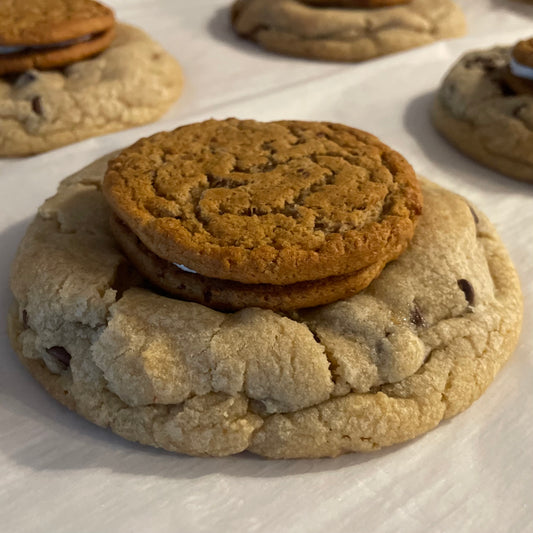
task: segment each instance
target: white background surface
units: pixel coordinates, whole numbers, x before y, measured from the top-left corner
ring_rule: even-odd
[[[264,120],[287,118],[337,121],[371,131],[406,156],[419,173],[466,196],[493,219],[519,270],[525,298],[524,330],[517,350],[484,396],[465,412],[415,441],[368,455],[350,455],[331,460],[268,461],[249,454],[220,459],[188,458],[130,443],[77,417],[48,397],[21,366],[11,348],[3,327],[0,340],[0,532],[31,532],[269,532],[519,532],[533,532],[533,330],[533,185],[517,183],[475,164],[450,147],[432,130],[427,109],[440,78],[460,53],[472,48],[511,43],[532,36],[533,5],[507,0],[455,0],[464,8],[470,29],[467,37],[360,64],[322,63],[273,55],[235,37],[228,28],[228,0],[108,0],[122,20],[143,27],[181,61],[187,80],[183,96],[159,123],[86,141],[31,158],[0,161],[0,307],[5,317],[11,297],[8,288],[9,265],[27,225],[44,198],[53,194],[60,180],[108,151],[133,143],[138,137],[210,117],[234,116]]]

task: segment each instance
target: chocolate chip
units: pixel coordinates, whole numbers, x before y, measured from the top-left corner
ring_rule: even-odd
[[[27,329],[29,326],[29,319],[28,314],[26,310],[23,310],[22,315],[22,320],[24,328]]]
[[[43,114],[42,99],[40,96],[36,96],[31,100],[32,109],[36,114],[42,116]]]
[[[424,327],[426,326],[426,322],[416,302],[413,302],[413,306],[411,307],[410,314],[410,319],[411,323],[417,327]]]
[[[69,352],[64,348],[60,346],[54,346],[45,350],[46,352],[53,357],[54,357],[61,367],[66,370],[70,364],[71,356]]]
[[[474,220],[477,225],[479,223],[479,219],[476,213],[473,208],[469,205],[468,206],[470,210]]]
[[[464,279],[460,279],[456,282],[461,290],[462,290],[469,305],[472,306],[474,305],[475,295],[474,289],[472,285],[468,280]]]
[[[512,96],[516,95],[516,91],[513,90],[507,83],[500,79],[499,83],[501,91],[503,96]]]
[[[32,83],[38,79],[38,75],[36,71],[29,70],[18,76],[18,77],[15,82],[15,87],[17,88],[21,88],[26,86]]]

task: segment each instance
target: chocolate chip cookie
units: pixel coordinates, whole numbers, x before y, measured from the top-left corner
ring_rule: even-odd
[[[93,56],[108,47],[113,38],[115,22],[113,12],[105,6],[92,0],[4,0],[0,4],[2,15],[0,19],[0,75],[25,71],[33,68],[44,69],[57,68]]]
[[[0,156],[22,156],[46,151],[93,136],[100,135],[150,122],[160,117],[180,95],[183,82],[181,70],[176,60],[141,30],[119,23],[116,27],[116,35],[109,47],[96,57],[71,64],[60,70],[29,70],[21,74],[0,78]]]
[[[369,451],[413,438],[436,427],[440,421],[464,410],[482,394],[515,347],[523,316],[519,280],[504,247],[486,216],[459,196],[423,180],[424,209],[409,248],[360,294],[328,305],[286,315],[252,307],[224,314],[208,307],[166,296],[147,287],[112,238],[108,223],[110,212],[100,188],[108,159],[98,161],[62,182],[56,195],[45,202],[24,237],[12,268],[11,285],[15,300],[8,324],[11,340],[22,362],[51,395],[89,420],[128,439],[182,453],[221,456],[246,450],[269,457],[309,457],[332,456],[353,451]]]
[[[253,40],[266,49],[278,53],[316,59],[340,61],[361,61],[431,43],[440,39],[463,36],[466,26],[462,11],[450,0],[413,0],[407,3],[393,2],[399,5],[386,5],[369,0],[364,7],[331,7],[337,1],[315,3],[296,0],[238,0],[233,4],[231,16],[233,27],[238,35]],[[341,2],[345,6],[349,2]]]
[[[533,81],[533,68],[520,64],[522,69],[512,72],[512,47],[500,47],[470,52],[461,57],[444,78],[435,100],[432,112],[433,122],[438,131],[458,149],[475,160],[508,176],[523,181],[533,181],[533,91],[527,90],[530,85],[533,89],[533,83],[525,77],[528,67]]]

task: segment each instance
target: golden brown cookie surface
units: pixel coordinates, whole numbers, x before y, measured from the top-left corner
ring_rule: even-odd
[[[404,250],[412,236],[421,208],[421,195],[414,171],[405,159],[368,133],[338,124],[290,121],[264,123],[229,119],[189,125],[140,140],[111,161],[104,182],[104,193],[113,210],[156,255],[170,262],[181,264],[204,276],[247,283],[288,284],[348,274],[378,262],[393,260]]]
[[[89,0],[0,0],[0,7],[2,14],[0,18],[0,46],[12,45],[20,45],[24,46],[53,44],[74,39],[86,35],[106,31],[114,25],[114,15],[110,9],[97,2]]]
[[[2,14],[0,21],[0,75],[23,72],[30,69],[50,69],[63,66],[91,57],[104,50],[110,45],[115,34],[114,28],[115,24],[113,12],[108,8],[92,0],[31,0],[22,2],[13,0],[0,0],[0,7]]]

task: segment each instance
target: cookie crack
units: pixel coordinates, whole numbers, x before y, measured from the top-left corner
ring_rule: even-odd
[[[301,208],[307,208],[306,201],[311,195],[337,183],[337,172],[319,161],[319,157],[335,157],[343,160],[351,165],[359,165],[358,153],[348,154],[328,150],[321,152],[315,152],[309,155],[310,160],[322,170],[322,176],[299,191],[292,200],[286,200],[283,206],[259,206],[253,205],[249,183],[230,175],[218,175],[211,173],[205,174],[206,183],[197,185],[188,192],[196,220],[205,232],[215,239],[217,234],[209,227],[212,220],[212,213],[206,213],[199,203],[208,191],[214,189],[242,189],[249,198],[249,206],[235,211],[220,203],[217,215],[233,214],[250,217],[280,214],[288,218],[301,219]],[[325,233],[334,233],[360,229],[370,221],[362,220],[360,224],[333,221],[324,215],[316,214],[313,231]],[[271,154],[267,162],[247,169],[238,169],[240,174],[252,175],[259,172],[269,172],[275,170],[281,164],[288,165],[300,160],[300,157],[290,157],[280,163]],[[152,171],[152,188],[156,196],[172,203],[178,212],[176,199],[162,191],[157,184],[157,171]],[[394,191],[389,191],[386,196],[383,203],[384,208],[373,216],[371,222],[379,221],[385,217],[392,205],[391,200]],[[366,204],[351,207],[350,212],[363,211],[367,208]],[[149,205],[144,206],[155,218],[158,214],[157,210]],[[310,172],[303,167],[297,172],[305,177]],[[372,171],[369,176],[369,181],[378,183]],[[182,220],[182,214],[175,214],[173,218]],[[388,169],[388,162],[382,159],[382,163]]]

